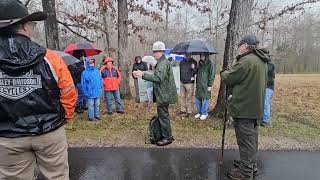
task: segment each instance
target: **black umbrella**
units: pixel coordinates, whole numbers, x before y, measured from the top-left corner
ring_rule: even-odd
[[[180,54],[185,54],[190,53],[196,55],[203,53],[216,54],[218,54],[217,50],[204,41],[200,40],[190,40],[192,41],[184,42],[180,43],[176,45],[172,51],[173,53]]]
[[[69,54],[65,53],[61,51],[55,51],[64,61],[67,65],[70,72],[74,81],[74,83],[80,83],[81,81],[81,74],[85,68],[84,67],[84,62],[81,61],[75,57]]]
[[[81,62],[80,60],[73,56],[64,52],[60,51],[55,51],[64,61],[67,65],[67,66]]]

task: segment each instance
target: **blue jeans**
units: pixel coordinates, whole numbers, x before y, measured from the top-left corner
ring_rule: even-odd
[[[100,98],[88,98],[88,115],[89,119],[92,119],[96,117],[96,118],[100,118]]]
[[[80,108],[84,107],[86,103],[85,102],[85,98],[82,92],[81,83],[77,83],[76,86],[77,91],[78,95],[77,104],[76,103],[76,108]]]
[[[269,123],[269,122],[271,118],[271,98],[273,94],[273,90],[268,88],[266,88],[265,98],[264,111],[263,122]]]
[[[115,100],[116,112],[118,112],[123,111],[121,103],[120,95],[120,91],[118,90],[114,91],[105,91],[105,97],[107,112],[111,113],[112,111],[112,97],[113,95]]]
[[[204,99],[204,100],[196,98],[196,105],[198,113],[199,114],[204,115],[208,115],[208,110],[209,100]]]

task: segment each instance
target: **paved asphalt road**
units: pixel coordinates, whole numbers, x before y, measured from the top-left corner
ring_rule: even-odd
[[[232,160],[238,157],[237,151],[233,150],[227,150],[225,154],[224,166],[219,166],[219,159],[220,151],[212,149],[166,149],[152,148],[148,149],[132,148],[95,148],[73,149],[69,149],[70,175],[71,180],[183,180],[187,179],[194,180],[214,180],[229,179],[224,177],[225,172],[232,166]],[[260,151],[258,163],[259,171],[255,180],[320,180],[320,152],[298,151]]]

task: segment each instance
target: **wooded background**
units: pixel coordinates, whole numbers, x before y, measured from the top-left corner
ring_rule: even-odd
[[[242,35],[247,34],[256,34],[261,41],[261,46],[270,50],[273,61],[276,65],[277,73],[315,73],[320,72],[320,0],[194,0],[41,0],[24,0],[30,11],[44,10],[50,16],[44,24],[37,25],[34,40],[47,47],[53,49],[62,50],[70,43],[85,41],[94,42],[105,51],[104,54],[113,57],[118,65],[125,80],[122,84],[121,89],[122,94],[127,94],[131,91],[129,86],[130,70],[133,63],[134,56],[138,55],[142,56],[151,54],[152,43],[159,40],[165,42],[166,46],[173,48],[178,42],[194,39],[202,39],[207,41],[219,50],[219,54],[211,57],[217,64],[217,73],[223,67],[231,66],[238,51],[236,45]],[[220,88],[217,108],[220,113],[223,106],[224,92],[225,87],[221,84]]]

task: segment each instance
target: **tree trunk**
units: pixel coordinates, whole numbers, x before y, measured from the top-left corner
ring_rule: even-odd
[[[168,38],[169,34],[168,30],[169,20],[169,11],[170,5],[168,1],[166,1],[167,4],[165,12],[166,14],[165,30],[166,36],[166,41],[165,41],[167,45],[168,41],[169,37]]]
[[[108,56],[110,56],[111,55],[109,49],[110,51],[110,35],[108,26],[109,24],[107,20],[108,13],[106,10],[103,14],[104,29],[105,39],[104,39],[106,46],[106,48],[104,49]]]
[[[127,97],[131,97],[129,82],[129,73],[128,56],[127,58],[128,52],[128,28],[127,24],[128,18],[128,13],[127,0],[119,0],[118,3],[118,65],[120,72],[121,70],[122,79],[120,89],[121,95]]]
[[[248,32],[249,21],[251,14],[252,9],[254,0],[232,0],[231,8],[230,12],[229,23],[227,27],[227,35],[225,44],[225,48],[223,62],[223,68],[230,67],[234,61],[237,54],[237,44],[242,36]],[[225,106],[225,99],[226,99],[225,95],[226,85],[220,82],[220,86],[219,93],[217,103],[214,109],[209,113],[218,117],[223,117],[223,110]]]
[[[42,4],[44,12],[46,12],[48,16],[46,22],[45,20],[45,25],[46,43],[48,48],[56,50],[59,50],[59,32],[57,20],[56,15],[55,4],[55,0],[42,0]]]

